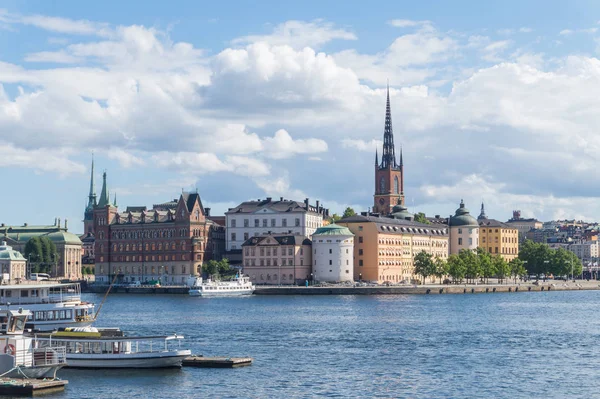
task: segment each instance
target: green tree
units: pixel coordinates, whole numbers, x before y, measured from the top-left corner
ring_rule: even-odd
[[[346,218],[349,217],[357,215],[353,208],[349,207],[347,207],[344,212],[342,216],[342,218]]]
[[[425,224],[431,224],[424,213],[423,212],[419,212],[414,215],[414,221]]]
[[[493,265],[495,270],[495,274],[499,281],[503,284],[504,279],[510,276],[511,272],[511,269],[507,261],[502,257],[502,256],[498,255],[493,258]]]
[[[224,258],[217,262],[218,264],[218,272],[220,275],[224,275],[228,273],[233,270],[230,267],[228,259]]]
[[[219,262],[218,262],[214,260],[209,260],[208,262],[204,263],[201,270],[209,276],[212,276],[217,274],[219,270]]]
[[[460,250],[458,255],[461,259],[466,269],[467,282],[469,279],[472,284],[481,274],[481,269],[478,257],[474,251],[466,249]]]
[[[571,264],[572,258],[571,256],[573,253],[562,248],[558,248],[552,252],[550,259],[549,266],[549,272],[556,276],[567,276],[571,274]]]
[[[458,283],[462,281],[465,276],[466,272],[466,267],[461,257],[456,254],[453,254],[448,257],[447,264],[448,275],[452,277],[454,283]]]
[[[511,275],[514,277],[515,284],[517,279],[517,278],[522,277],[526,275],[527,271],[522,260],[518,258],[515,258],[508,262],[509,266]]]
[[[338,214],[334,213],[330,218],[330,220],[329,218],[330,223],[335,223],[340,220],[341,220],[341,218]]]
[[[442,278],[447,275],[448,275],[448,264],[446,260],[442,258],[438,257],[436,257],[434,261],[434,271],[435,269],[434,275],[438,278],[440,279],[440,285],[442,282]]]
[[[519,251],[519,258],[525,263],[525,267],[529,275],[535,275],[539,280],[540,274],[549,274],[551,269],[550,262],[553,255],[552,251],[547,244],[541,243],[535,243],[530,240],[525,240]]]
[[[32,270],[35,268],[39,268],[39,264],[43,262],[43,255],[42,244],[39,237],[35,236],[28,240],[25,246],[24,251],[24,255],[31,263],[32,272],[37,272]]]
[[[421,251],[415,256],[414,261],[414,266],[415,274],[423,276],[423,283],[425,283],[426,278],[435,274],[435,264],[432,255],[424,251]]]
[[[492,256],[486,249],[479,247],[476,251],[480,268],[481,274],[485,279],[487,284],[488,279],[496,274],[496,266],[493,261]]]

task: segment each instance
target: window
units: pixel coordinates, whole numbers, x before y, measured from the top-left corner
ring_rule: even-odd
[[[329,265],[332,265],[332,260],[329,260]],[[330,271],[331,273],[331,270]]]
[[[399,184],[398,177],[394,177],[394,192],[395,194],[399,194]]]
[[[276,219],[271,219],[271,227],[276,227]]]
[[[332,249],[329,249],[329,254],[332,254]]]
[[[301,219],[297,218],[295,220],[295,226],[298,227],[300,226],[300,220]]]
[[[290,247],[288,250],[288,255],[291,255],[289,256],[293,255],[293,247]]]
[[[498,251],[498,247],[495,247],[495,252],[497,255]]]
[[[363,226],[358,226],[358,230],[361,231],[363,231]]]
[[[363,255],[363,249],[359,249],[359,255]]]
[[[260,256],[264,256],[265,252],[265,249],[264,248],[260,248]]]
[[[385,193],[385,178],[382,176],[380,180],[380,185],[379,190],[380,188],[380,193]]]
[[[363,243],[363,237],[361,236],[359,236],[359,243]]]
[[[288,219],[284,218],[282,220],[282,227],[287,227],[287,220]]]
[[[236,219],[232,219],[231,222],[231,227],[234,228],[236,227]]]
[[[458,230],[458,234],[462,234],[462,228],[459,228]]]
[[[244,227],[249,227],[249,219],[244,219]]]
[[[277,256],[277,253],[278,251],[276,246],[274,249],[273,247],[273,256]]]
[[[254,222],[254,227],[260,227],[260,221],[259,219],[255,219]]]
[[[363,259],[359,260],[359,266],[363,266],[363,260],[361,260]]]
[[[231,233],[231,241],[236,241],[236,233]]]
[[[458,245],[462,245],[462,239],[460,236],[458,239]]]
[[[268,227],[268,221],[267,219],[263,219],[263,227]]]
[[[248,240],[249,238],[249,233],[245,232],[244,235],[244,241]]]
[[[469,245],[472,246],[473,244],[473,240],[470,236],[469,238]]]

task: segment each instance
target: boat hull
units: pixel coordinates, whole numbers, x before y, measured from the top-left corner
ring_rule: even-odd
[[[229,291],[215,291],[211,292],[199,290],[190,290],[189,293],[190,296],[213,297],[239,296],[252,295],[254,290],[241,290],[237,291],[233,290]]]
[[[96,355],[84,354],[67,354],[67,367],[72,368],[112,369],[127,368],[178,368],[182,366],[183,359],[191,355],[191,350],[179,350],[156,353],[108,354],[100,354]]]
[[[23,378],[24,374],[27,378],[49,378],[53,379],[56,378],[56,372],[64,366],[64,364],[57,364],[59,365],[38,366],[34,366],[30,367],[26,366],[20,366],[17,370],[16,368],[6,374],[3,374],[3,377],[12,378]]]

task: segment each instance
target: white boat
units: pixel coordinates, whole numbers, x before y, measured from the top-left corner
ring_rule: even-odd
[[[35,339],[29,336],[24,335],[25,324],[30,312],[26,310],[20,309],[18,310],[7,310],[0,312],[0,377],[15,378],[56,378],[56,372],[66,365],[65,348],[48,346],[40,349]]]
[[[189,296],[201,296],[205,297],[224,296],[229,296],[250,295],[254,292],[255,288],[248,276],[239,275],[232,281],[213,281],[210,279],[204,282],[202,278],[198,277],[189,291]]]
[[[180,335],[156,336],[126,336],[119,328],[102,328],[88,327],[86,328],[67,328],[62,331],[50,333],[39,333],[35,336],[41,347],[59,346],[65,348],[68,367],[81,368],[158,368],[181,367],[183,359],[191,355],[191,350],[179,348],[184,337]]]
[[[15,309],[20,307],[28,309],[31,313],[27,321],[26,328],[44,331],[52,331],[62,327],[81,327],[90,326],[94,320],[94,304],[86,302],[81,300],[80,283],[61,283],[35,282],[29,281],[24,283],[9,285],[0,285],[0,305]]]

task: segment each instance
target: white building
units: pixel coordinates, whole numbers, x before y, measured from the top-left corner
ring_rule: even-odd
[[[574,253],[578,258],[584,262],[589,262],[594,260],[598,258],[600,253],[600,247],[598,241],[588,241],[583,243],[569,244],[568,249]]]
[[[313,243],[313,274],[316,281],[334,282],[353,281],[354,259],[354,234],[347,227],[334,224],[318,228],[312,237]]]
[[[317,229],[323,225],[323,219],[329,216],[328,210],[319,205],[318,200],[315,207],[309,204],[309,198],[305,199],[304,203],[285,199],[281,197],[279,201],[274,201],[269,197],[264,200],[250,201],[244,202],[234,208],[230,208],[225,214],[226,218],[226,251],[241,251],[243,243],[250,238],[267,234],[289,234],[310,237]]]
[[[472,216],[467,208],[466,209],[464,203],[461,199],[460,207],[456,210],[455,215],[449,218],[450,234],[450,254],[458,254],[463,249],[476,250],[479,245],[479,225],[476,219]]]
[[[0,270],[2,274],[0,277],[4,280],[3,282],[15,282],[19,279],[26,279],[26,263],[27,261],[21,253],[15,250],[4,241],[0,246]]]

